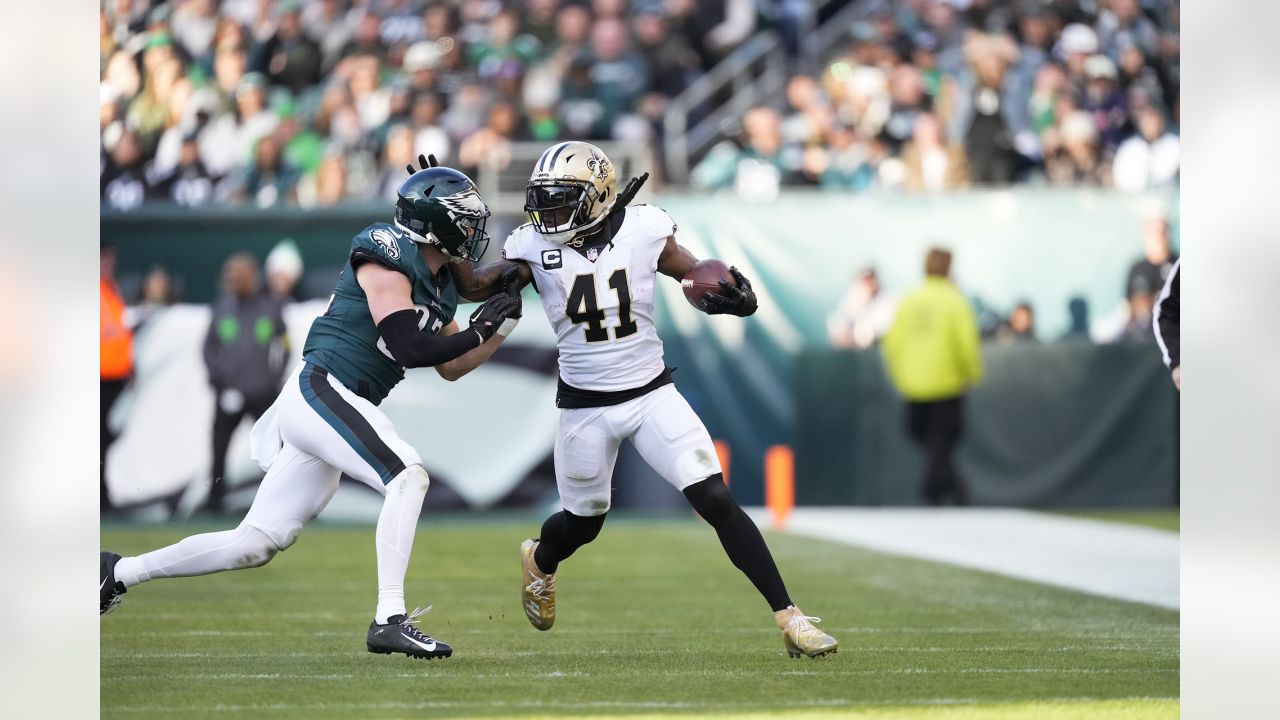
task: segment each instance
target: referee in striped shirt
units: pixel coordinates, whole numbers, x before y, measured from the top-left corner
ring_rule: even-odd
[[[1174,384],[1180,392],[1179,285],[1180,258],[1173,266],[1155,303],[1152,320],[1155,337],[1161,350],[1164,362],[1171,371]]]

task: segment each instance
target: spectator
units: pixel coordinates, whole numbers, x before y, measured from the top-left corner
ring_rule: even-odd
[[[1137,133],[1122,143],[1116,153],[1112,171],[1115,188],[1128,191],[1139,191],[1173,184],[1178,177],[1180,160],[1179,137],[1166,129],[1163,113],[1155,107],[1147,106],[1136,110]]]
[[[903,64],[895,68],[889,77],[890,111],[884,127],[885,138],[892,150],[896,152],[911,139],[915,131],[917,118],[930,110],[931,102],[925,91],[922,75],[917,68],[909,64]]]
[[[997,340],[1005,344],[1009,344],[1029,342],[1034,343],[1038,342],[1034,328],[1034,311],[1030,303],[1026,301],[1021,301],[1015,306],[1008,319],[997,333]]]
[[[256,419],[270,406],[281,388],[287,355],[287,336],[280,305],[277,301],[260,292],[257,261],[248,253],[238,253],[228,258],[223,267],[223,293],[212,305],[212,318],[204,345],[204,360],[216,399],[212,436],[212,474],[207,509],[215,513],[222,513],[226,489],[225,476],[226,456],[232,435],[246,415]]]
[[[1068,301],[1068,313],[1070,320],[1070,325],[1067,331],[1060,339],[1061,341],[1090,340],[1090,323],[1088,302],[1084,297],[1074,296]]]
[[[1099,133],[1104,152],[1113,153],[1118,143],[1127,120],[1126,100],[1124,93],[1118,84],[1118,74],[1115,65],[1107,56],[1099,54],[1087,58],[1084,63],[1084,71],[1087,79],[1081,108],[1090,114]]]
[[[1046,134],[1045,153],[1045,171],[1050,183],[1057,185],[1106,185],[1109,173],[1100,158],[1099,136],[1092,118],[1085,112],[1076,110],[1068,113],[1054,131]]]
[[[105,478],[105,460],[108,449],[117,437],[109,423],[110,412],[132,376],[132,332],[125,322],[125,305],[115,278],[117,251],[114,245],[105,242],[100,249],[100,510],[107,513],[113,506]]]
[[[969,164],[970,178],[976,184],[1006,184],[1013,181],[1018,167],[1018,154],[1014,139],[1030,150],[1030,122],[1027,116],[1028,97],[1018,93],[1014,83],[1006,83],[1005,78],[1010,62],[1016,50],[1007,39],[988,36],[975,36],[964,45],[969,68],[962,72],[956,82],[951,137],[962,138]]]
[[[252,165],[240,173],[239,177],[233,180],[229,193],[239,201],[251,200],[258,208],[265,208],[296,201],[296,187],[299,177],[296,169],[285,162],[277,139],[270,134],[259,140],[254,152],[254,161]]]
[[[381,17],[367,7],[355,23],[355,29],[350,40],[342,48],[338,53],[339,60],[356,57],[366,57],[373,58],[380,65],[386,58],[386,51],[380,35],[381,23]]]
[[[217,4],[214,0],[188,0],[176,6],[170,19],[171,31],[189,57],[198,57],[206,55],[212,46],[219,20]]]
[[[606,108],[600,98],[595,95],[591,73],[593,64],[588,54],[581,54],[571,59],[560,93],[559,120],[567,135],[580,138],[595,139],[608,137],[610,126]]]
[[[445,165],[452,156],[452,144],[447,133],[439,124],[441,107],[438,98],[432,94],[424,94],[416,97],[412,106],[410,120],[414,135],[414,157],[418,154],[434,154]]]
[[[768,198],[774,196],[785,179],[790,179],[796,161],[788,158],[782,140],[779,113],[770,107],[755,107],[745,113],[742,120],[745,137],[744,146],[739,148],[730,143],[722,143],[713,149],[703,161],[692,172],[693,185],[705,188],[718,188],[735,187],[739,195],[748,198]]]
[[[1135,48],[1147,55],[1156,55],[1160,40],[1160,34],[1155,24],[1141,13],[1138,0],[1109,0],[1099,15],[1097,24],[1100,50],[1114,60],[1119,60],[1120,55],[1126,48]]]
[[[156,264],[148,268],[141,281],[138,303],[126,310],[126,321],[133,332],[138,333],[152,317],[157,315],[175,302],[177,294],[174,288],[173,278],[163,265]]]
[[[100,188],[102,205],[114,210],[125,211],[136,209],[145,201],[147,189],[142,168],[142,151],[137,135],[129,130],[124,130],[109,151],[109,159],[104,165],[100,178]]]
[[[510,103],[498,102],[489,111],[486,125],[468,137],[459,148],[458,159],[460,165],[467,170],[469,175],[474,176],[481,167],[498,170],[506,169],[511,163],[511,153],[510,146],[516,127],[517,117],[515,109]]]
[[[829,341],[833,347],[845,349],[866,349],[872,347],[882,339],[891,326],[896,308],[896,301],[881,288],[875,268],[868,267],[855,274],[851,285],[839,303],[827,316],[827,332]]]
[[[288,0],[279,4],[281,12],[277,29],[271,37],[258,51],[260,71],[264,72],[274,85],[286,88],[296,97],[320,82],[323,63],[322,52],[318,44],[303,33],[300,4],[295,0]]]
[[[292,239],[286,238],[276,244],[268,254],[264,266],[269,296],[283,306],[301,299],[298,288],[304,267],[302,258],[297,245]]]
[[[696,75],[698,68],[698,57],[682,36],[669,30],[661,0],[642,0],[633,4],[631,26],[639,52],[644,57],[652,71],[646,91],[650,102],[665,106],[665,99],[677,95],[684,90]]]
[[[200,158],[196,135],[188,135],[183,138],[177,165],[167,172],[158,175],[150,181],[149,195],[162,198],[180,206],[196,208],[208,205],[214,200],[217,180],[206,168]]]
[[[349,181],[346,158],[341,152],[331,151],[324,155],[315,173],[298,184],[298,198],[301,205],[308,208],[319,207],[332,207],[341,203],[347,196]],[[400,168],[402,178],[404,170]]]
[[[626,27],[621,20],[614,18],[597,20],[590,34],[591,60],[590,76],[593,96],[599,101],[604,114],[596,126],[604,130],[603,138],[612,136],[614,124],[623,115],[633,112],[642,93],[649,87],[651,72],[650,67],[643,57],[630,48]]]
[[[1128,273],[1125,286],[1125,296],[1129,297],[1136,293],[1156,294],[1163,287],[1178,258],[1172,251],[1170,237],[1170,227],[1168,221],[1161,217],[1153,217],[1148,219],[1144,225],[1143,238],[1143,257],[1133,263]]]
[[[969,182],[967,161],[963,148],[956,144],[945,144],[942,128],[936,117],[929,113],[922,113],[916,116],[912,139],[902,150],[902,160],[906,174],[904,184],[907,189],[915,191],[932,191],[949,190],[967,186]]]
[[[557,12],[560,6],[560,0],[526,0],[524,11],[524,29],[532,37],[538,41],[543,48],[547,48],[555,42],[556,32]]]
[[[972,307],[949,279],[951,255],[947,250],[931,249],[925,261],[926,280],[923,286],[902,300],[890,330],[883,340],[882,349],[891,380],[907,402],[907,427],[911,436],[927,455],[922,499],[929,505],[941,505],[948,497],[958,505],[969,504],[968,489],[954,467],[953,455],[963,432],[963,397],[982,378],[982,369],[977,324]]]
[[[279,121],[278,116],[267,108],[266,101],[267,80],[262,74],[250,73],[242,78],[235,91],[235,109],[212,120],[199,137],[202,160],[210,172],[216,175],[226,175],[246,167],[253,157],[255,145],[274,130]]]

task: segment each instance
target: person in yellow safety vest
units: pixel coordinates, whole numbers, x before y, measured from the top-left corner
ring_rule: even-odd
[[[112,507],[105,478],[105,460],[107,449],[116,438],[108,425],[108,417],[112,407],[126,386],[132,374],[132,332],[125,322],[125,304],[114,278],[116,258],[116,248],[104,244],[100,249],[100,410],[101,415],[100,436],[100,510],[105,511]]]
[[[956,471],[953,458],[963,431],[963,396],[981,380],[983,372],[976,318],[970,303],[949,279],[952,256],[949,251],[936,248],[929,250],[925,264],[925,283],[901,301],[890,330],[882,342],[882,351],[892,382],[907,401],[907,429],[912,438],[927,453],[923,497],[925,504],[940,505],[948,496],[958,505],[969,504],[968,489]]]

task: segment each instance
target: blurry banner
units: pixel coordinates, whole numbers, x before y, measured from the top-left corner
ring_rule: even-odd
[[[1020,189],[933,195],[790,193],[770,202],[748,203],[729,195],[660,197],[654,200],[678,222],[677,239],[699,257],[716,257],[743,270],[759,296],[759,312],[747,319],[703,316],[688,305],[674,283],[660,283],[659,322],[669,365],[680,366],[675,379],[716,438],[727,441],[732,452],[734,493],[745,503],[762,504],[763,456],[770,444],[800,442],[792,379],[794,358],[805,348],[826,347],[825,316],[841,298],[856,270],[874,265],[885,291],[900,297],[922,282],[924,256],[929,246],[942,245],[954,251],[953,278],[964,293],[1006,316],[1018,301],[1027,300],[1034,307],[1040,340],[1055,340],[1068,329],[1068,298],[1084,298],[1094,319],[1102,320],[1120,311],[1128,267],[1142,256],[1143,221],[1156,213],[1176,218],[1177,196],[1129,194],[1087,190],[1032,190]],[[896,415],[864,416],[864,421],[898,426]],[[806,503],[803,472],[798,468],[798,502]]]
[[[1178,397],[1158,356],[1146,345],[1093,346],[1079,341],[1050,345],[985,346],[983,352],[988,378],[965,398],[966,428],[957,467],[968,483],[974,504],[1040,507],[1167,506],[1176,502]],[[803,352],[796,363],[797,405],[797,503],[806,504],[917,505],[922,487],[923,452],[907,440],[904,405],[888,381],[878,351],[849,352],[823,349]]]

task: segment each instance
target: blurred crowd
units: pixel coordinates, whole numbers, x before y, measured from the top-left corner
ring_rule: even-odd
[[[392,198],[407,164],[420,153],[433,153],[443,161],[471,172],[482,163],[502,165],[511,141],[550,142],[564,137],[649,139],[668,99],[756,30],[753,0],[507,0],[105,0],[101,12],[101,182],[104,207],[127,210],[152,199],[187,205],[228,204],[327,206],[352,199]]]
[[[512,142],[572,138],[647,143],[660,139],[666,103],[754,33],[771,28],[781,30],[797,70],[776,105],[756,106],[694,167],[693,185],[766,195],[781,186],[931,189],[1024,182],[1142,189],[1176,182],[1178,170],[1178,0],[832,0],[819,6],[774,0],[104,0],[101,11],[101,188],[104,207],[126,210],[156,199],[193,207],[213,203],[315,207],[392,197],[406,164],[422,152],[472,173],[481,165],[506,167]],[[796,27],[817,6],[820,20],[854,1],[868,7],[867,20],[855,23],[831,59],[809,57]]]
[[[1048,337],[1036,326],[1034,306],[1027,300],[1018,300],[1005,312],[983,300],[980,289],[969,298],[981,340],[1005,345],[1048,342],[1141,343],[1154,342],[1152,315],[1157,298],[1178,258],[1172,246],[1170,224],[1163,216],[1153,215],[1144,222],[1142,237],[1142,254],[1131,263],[1125,277],[1121,302],[1093,318],[1086,298],[1075,295],[1067,299],[1068,328],[1056,337]],[[874,266],[865,266],[855,272],[847,289],[826,319],[828,342],[835,348],[862,350],[877,346],[890,331],[899,307],[899,294],[884,288]]]
[[[761,105],[744,114],[739,136],[721,143],[694,169],[694,185],[715,188],[735,187],[742,195],[768,196],[780,186],[818,186],[837,189],[892,188],[938,190],[988,184],[1033,183],[1061,186],[1109,186],[1132,191],[1176,184],[1179,170],[1179,6],[1177,0],[870,0],[871,19],[854,25],[847,51],[822,66],[817,74],[793,74],[786,88],[785,106]]]

